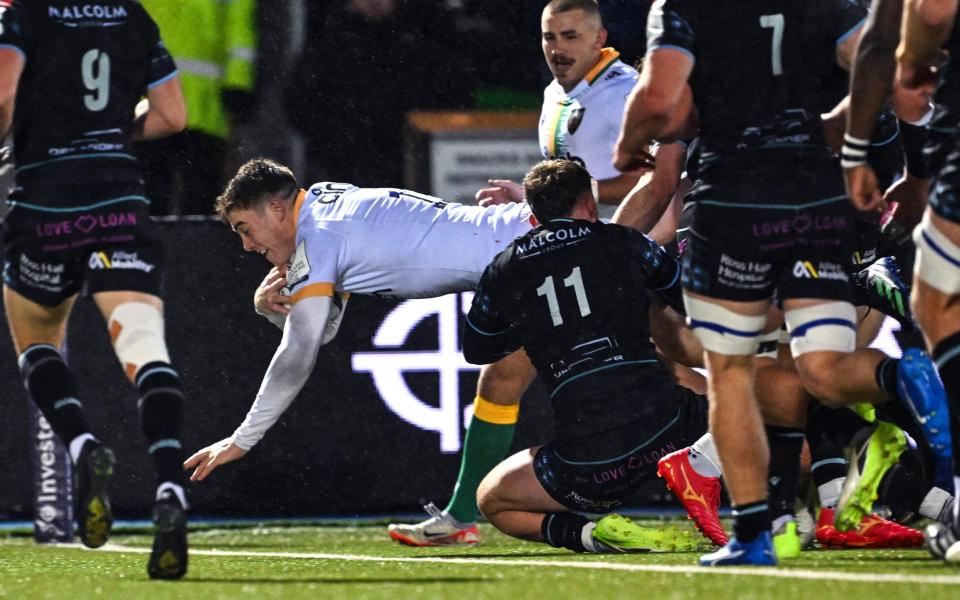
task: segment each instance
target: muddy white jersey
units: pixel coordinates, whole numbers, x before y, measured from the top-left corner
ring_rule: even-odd
[[[599,61],[583,80],[569,92],[565,92],[555,79],[545,88],[543,105],[539,123],[539,139],[542,155],[548,159],[561,158],[578,159],[587,169],[593,178],[600,180],[613,178],[620,174],[612,165],[613,150],[621,126],[626,99],[638,78],[638,72],[618,59],[619,54],[610,48],[605,48]]]
[[[400,298],[422,298],[475,289],[484,270],[496,254],[516,238],[532,228],[531,212],[526,204],[513,203],[484,208],[445,202],[438,198],[396,188],[359,188],[350,184],[322,182],[301,193],[296,202],[296,251],[287,270],[288,290],[294,303],[303,298],[320,295],[331,296],[336,292],[361,293]]]

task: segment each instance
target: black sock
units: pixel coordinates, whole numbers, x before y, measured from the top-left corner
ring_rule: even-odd
[[[767,500],[756,502],[733,507],[734,523],[734,535],[739,542],[746,543],[752,542],[765,531],[771,531],[771,520]]]
[[[80,400],[78,399],[73,376],[59,353],[54,347],[44,344],[30,345],[20,356],[18,360],[22,380],[29,394],[63,444],[69,446],[70,442],[78,436],[90,431],[84,417]]]
[[[880,389],[886,393],[891,400],[902,404],[902,399],[897,386],[898,378],[898,369],[899,359],[895,359],[891,357],[885,357],[877,366],[875,372],[875,379]]]
[[[808,414],[807,437],[811,454],[811,474],[817,487],[846,476],[847,466],[844,449],[858,430],[870,425],[850,409],[828,407],[815,403]]]
[[[766,431],[770,454],[768,485],[768,494],[769,516],[771,520],[787,515],[793,515],[798,491],[800,470],[800,456],[805,436],[804,430],[794,428],[767,426]]]
[[[586,552],[582,542],[582,529],[592,521],[578,514],[565,512],[563,513],[549,513],[545,515],[541,525],[541,534],[547,544],[559,548],[566,548],[579,553]]]
[[[953,470],[955,477],[960,477],[960,331],[940,341],[934,349],[932,357],[936,365],[947,394],[948,403],[951,415],[951,432],[953,452]]]
[[[891,467],[884,476],[878,488],[878,502],[890,509],[892,518],[898,522],[907,522],[913,520],[919,512],[921,504],[932,486],[925,479],[921,471],[915,471],[901,464],[896,464]]]
[[[183,419],[183,396],[177,372],[168,363],[154,362],[143,366],[138,372],[135,380],[140,396],[139,404],[142,428],[157,477],[157,483],[170,482],[181,484],[183,480],[183,453],[180,438],[180,431]]]

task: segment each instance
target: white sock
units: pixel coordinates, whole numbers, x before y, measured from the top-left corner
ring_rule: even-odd
[[[954,508],[953,497],[947,492],[937,487],[933,487],[924,498],[919,508],[919,514],[926,518],[943,522],[950,518]]]
[[[189,508],[183,487],[173,482],[163,482],[158,487],[156,493],[156,499],[159,500],[163,492],[167,490],[172,490],[177,497],[181,505],[185,510]]]
[[[73,464],[77,463],[84,444],[89,440],[97,441],[95,437],[90,433],[84,433],[74,438],[69,445],[69,451]]]
[[[774,534],[780,531],[782,527],[785,527],[786,523],[796,520],[795,519],[794,515],[790,514],[782,515],[773,520],[771,524],[771,530]]]
[[[833,509],[837,507],[842,488],[845,478],[837,478],[818,486],[818,494],[820,502],[822,508]]]
[[[596,541],[591,534],[596,527],[596,522],[590,522],[584,526],[581,532],[581,541],[586,551],[595,553],[600,551],[595,543]]]
[[[690,448],[689,459],[692,468],[700,475],[706,477],[717,478],[721,476],[720,461],[714,442],[712,434],[708,432],[694,443]]]

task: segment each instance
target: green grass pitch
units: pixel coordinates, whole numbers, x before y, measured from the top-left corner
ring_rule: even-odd
[[[40,547],[27,537],[0,537],[0,597],[21,599],[44,598],[187,598],[191,599],[332,598],[557,599],[627,598],[654,600],[691,597],[699,600],[804,598],[814,600],[960,598],[960,570],[932,560],[925,550],[814,550],[775,569],[703,569],[695,566],[698,552],[633,555],[582,555],[505,537],[488,526],[482,526],[482,543],[474,547],[408,548],[388,540],[384,525],[259,527],[195,530],[190,535],[192,553],[189,574],[180,582],[157,582],[147,579],[145,565],[151,537],[140,532],[115,535],[106,549],[92,551],[76,547]]]

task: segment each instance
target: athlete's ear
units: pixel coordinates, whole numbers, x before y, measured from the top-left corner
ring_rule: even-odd
[[[607,29],[601,26],[598,30],[597,35],[596,43],[595,47],[600,49],[605,48],[608,37],[608,33]]]

